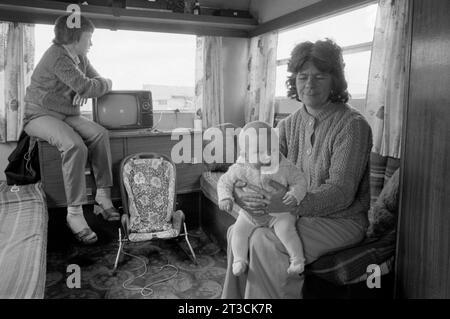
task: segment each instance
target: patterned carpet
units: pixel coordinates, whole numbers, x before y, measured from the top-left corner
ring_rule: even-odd
[[[124,247],[124,251],[140,258],[122,254],[117,272],[113,275],[112,270],[117,251],[118,244],[116,240],[102,242],[90,247],[72,243],[62,249],[49,249],[47,257],[47,273],[45,298],[52,299],[67,299],[71,298],[84,299],[195,299],[220,298],[226,269],[226,254],[200,230],[190,230],[190,240],[198,260],[198,265],[194,264],[187,254],[188,248],[183,238],[167,240],[158,240],[141,243],[127,243]],[[80,288],[68,288],[66,281],[73,272],[66,272],[69,264],[76,264],[81,268]],[[147,268],[147,273],[141,277],[145,270],[144,261]],[[149,289],[141,290],[146,285]]]

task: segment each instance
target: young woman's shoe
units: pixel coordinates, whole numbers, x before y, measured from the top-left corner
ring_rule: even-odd
[[[113,207],[106,209],[103,208],[100,204],[96,203],[94,206],[94,214],[101,214],[103,218],[107,221],[119,221],[120,219],[120,215],[119,211],[115,208]]]
[[[74,233],[76,239],[81,243],[87,245],[93,244],[97,242],[98,238],[95,232],[94,232],[89,228],[84,228],[84,229],[77,233]]]
[[[66,217],[66,221],[67,225],[74,235],[77,240],[82,243],[88,245],[97,242],[97,237],[96,233],[91,230],[84,217],[83,212],[82,206],[78,205],[79,206],[68,206],[68,212]]]

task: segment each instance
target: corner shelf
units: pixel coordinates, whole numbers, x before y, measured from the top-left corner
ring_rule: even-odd
[[[92,5],[82,5],[81,8],[83,14],[94,21],[95,27],[113,29],[111,30],[121,29],[166,32],[183,33],[201,35],[225,36],[236,37],[249,37],[249,33],[259,25],[255,19],[199,15],[149,10],[129,9],[114,7],[107,7]],[[54,1],[38,0],[0,0],[0,20],[29,23],[54,23],[55,18],[65,13],[68,3]]]

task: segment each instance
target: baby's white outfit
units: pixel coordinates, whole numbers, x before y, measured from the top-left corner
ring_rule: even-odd
[[[233,236],[231,240],[231,246],[234,258],[233,265],[240,263],[248,264],[248,247],[249,238],[254,229],[258,227],[273,227],[275,233],[285,247],[290,257],[290,265],[288,269],[288,273],[299,273],[303,272],[304,264],[305,260],[303,252],[303,246],[297,233],[296,226],[296,217],[289,212],[281,213],[263,214],[255,216],[250,214],[242,208],[239,211],[239,215],[233,227]],[[226,199],[231,199],[234,203],[233,192],[234,185],[237,180],[241,180],[269,191],[273,190],[268,181],[273,180],[288,188],[288,193],[292,194],[296,199],[298,204],[306,196],[307,184],[306,179],[303,173],[293,164],[281,155],[277,170],[269,171],[264,165],[260,169],[256,169],[239,157],[236,163],[231,166],[225,174],[220,177],[217,188],[219,201]]]

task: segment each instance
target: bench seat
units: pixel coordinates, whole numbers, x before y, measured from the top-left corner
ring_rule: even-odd
[[[313,274],[325,280],[337,285],[345,285],[365,281],[367,277],[367,266],[371,264],[376,264],[380,266],[381,276],[392,272],[395,249],[395,231],[378,239],[370,239],[368,238],[356,246],[337,252],[326,254],[307,267],[306,273]],[[234,204],[233,211],[229,213],[219,210],[217,198],[217,183],[223,172],[203,172],[200,182],[203,194],[207,201],[202,207],[202,220],[207,232],[214,235],[219,243],[226,244],[226,229],[234,222],[238,215],[238,206]],[[218,229],[217,224],[225,224]]]
[[[48,215],[44,192],[41,183],[18,186],[9,186],[4,182],[0,182],[0,189],[0,299],[39,299],[44,297],[46,274],[47,235]]]

